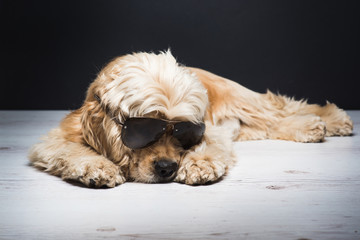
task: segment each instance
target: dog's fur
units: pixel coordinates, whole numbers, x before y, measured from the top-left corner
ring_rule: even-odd
[[[68,114],[58,128],[54,129],[30,150],[29,157],[33,165],[66,180],[77,180],[88,186],[97,187],[104,186],[113,187],[126,181],[134,181],[152,183],[164,181],[155,174],[154,163],[160,159],[170,159],[178,164],[177,172],[165,181],[174,181],[192,185],[213,182],[222,177],[234,163],[236,158],[232,149],[232,141],[267,139],[279,139],[300,142],[322,142],[325,136],[352,135],[353,124],[349,116],[335,105],[328,103],[324,106],[309,104],[269,92],[262,94],[254,92],[234,82],[203,70],[179,65],[169,51],[158,54],[148,53],[138,53],[117,58],[107,65],[89,87],[86,98],[81,108]],[[185,120],[195,122],[205,121],[206,131],[201,143],[186,151],[179,147],[174,138],[166,134],[158,142],[144,149],[132,150],[123,145],[120,136],[122,128],[116,121],[122,122],[129,117],[149,117],[173,120]],[[94,98],[96,93],[101,100]]]

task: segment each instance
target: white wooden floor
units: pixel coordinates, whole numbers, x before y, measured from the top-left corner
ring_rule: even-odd
[[[327,138],[325,143],[306,144],[281,141],[254,141],[234,143],[239,158],[237,165],[223,181],[212,185],[193,187],[176,183],[164,184],[149,184],[127,183],[112,189],[89,189],[63,182],[58,178],[39,171],[29,166],[27,158],[27,149],[51,128],[56,126],[66,113],[65,111],[0,111],[0,239],[62,239],[216,239],[332,239],[347,240],[360,239],[360,111],[349,111],[355,123],[355,135],[351,137],[341,137]]]

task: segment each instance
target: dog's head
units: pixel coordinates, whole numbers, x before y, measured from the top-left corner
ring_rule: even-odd
[[[138,53],[121,57],[114,60],[103,69],[89,88],[86,100],[82,108],[82,127],[83,135],[87,143],[98,152],[102,154],[121,166],[123,172],[129,179],[142,182],[159,182],[170,181],[175,177],[177,168],[184,154],[191,149],[192,145],[199,143],[197,139],[186,139],[184,146],[183,140],[174,134],[175,130],[190,127],[193,131],[201,131],[208,102],[207,91],[195,75],[185,68],[179,65],[169,51],[158,54]],[[191,138],[201,137],[198,132],[198,136],[189,134]],[[191,142],[190,146],[185,146],[187,141]],[[138,130],[142,136],[136,136]]]

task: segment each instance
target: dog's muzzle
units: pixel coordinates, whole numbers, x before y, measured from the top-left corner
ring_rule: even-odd
[[[179,165],[175,162],[169,159],[161,159],[159,160],[154,162],[154,167],[156,175],[162,180],[166,180],[171,178],[176,173],[178,166]]]

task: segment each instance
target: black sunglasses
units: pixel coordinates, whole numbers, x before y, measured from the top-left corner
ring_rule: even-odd
[[[123,127],[121,134],[122,142],[123,140],[124,145],[132,149],[139,149],[147,147],[153,144],[157,141],[167,132],[177,139],[181,145],[183,149],[187,150],[200,142],[204,134],[205,130],[205,123],[195,123],[184,121],[171,121],[159,119],[151,118],[128,118],[124,123],[120,123]]]
[[[187,150],[200,142],[204,134],[205,130],[205,124],[202,122],[198,123],[194,123],[187,121],[174,121],[151,118],[130,118],[126,119],[124,123],[119,122],[117,118],[111,117],[117,124],[122,125],[121,138],[124,145],[132,149],[139,149],[147,147],[153,144],[157,141],[167,132],[177,139],[181,145],[183,149]],[[103,105],[101,100],[99,96],[95,94],[94,97],[101,105],[105,110],[107,114],[111,115],[107,107]]]

